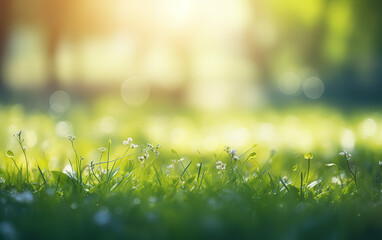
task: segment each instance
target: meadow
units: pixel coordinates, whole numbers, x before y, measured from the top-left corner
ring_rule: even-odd
[[[327,0],[125,0],[106,1],[80,0],[53,1],[0,0],[0,239],[177,239],[381,239],[382,233],[382,54],[381,1]]]
[[[156,108],[152,107],[127,109],[117,100],[104,98],[91,104],[78,104],[69,111],[58,115],[54,111],[30,110],[20,105],[5,105],[0,107],[1,119],[0,218],[0,235],[2,239],[119,239],[123,238],[144,239],[330,239],[378,239],[382,228],[380,217],[382,213],[382,155],[379,149],[381,137],[377,124],[382,118],[376,111],[358,112],[354,115],[324,106],[315,106],[307,113],[307,108],[295,106],[285,110],[261,109],[256,112],[229,112],[201,113],[191,109]],[[305,132],[293,134],[293,126]]]

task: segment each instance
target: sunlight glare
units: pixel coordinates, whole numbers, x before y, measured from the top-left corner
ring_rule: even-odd
[[[365,138],[370,137],[375,135],[377,131],[377,125],[373,118],[368,118],[364,120],[361,126],[361,133],[363,138]]]
[[[141,106],[143,104],[148,100],[150,93],[150,89],[149,85],[144,78],[134,77],[126,79],[121,87],[121,95],[123,100],[129,105],[135,107]]]
[[[348,129],[346,129],[343,133],[341,137],[341,144],[344,149],[348,150],[352,150],[354,148],[355,144],[355,136],[352,130]]]

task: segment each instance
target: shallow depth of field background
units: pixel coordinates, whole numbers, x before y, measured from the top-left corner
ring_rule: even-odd
[[[0,5],[0,132],[2,148],[14,149],[16,143],[11,136],[20,129],[24,130],[27,147],[32,154],[46,154],[47,163],[53,167],[63,164],[67,147],[65,136],[74,132],[81,144],[81,148],[90,152],[86,159],[91,159],[93,146],[104,146],[109,138],[118,144],[128,137],[133,137],[139,143],[146,141],[163,144],[164,151],[174,148],[185,154],[210,154],[221,151],[225,144],[243,150],[257,142],[264,159],[273,150],[299,154],[316,150],[315,157],[323,159],[334,157],[342,148],[356,153],[359,148],[377,150],[382,146],[382,116],[381,112],[382,94],[382,33],[379,1],[330,0],[192,0],[119,0],[107,1],[93,0],[39,1],[1,0]],[[96,147],[92,154],[97,156]]]

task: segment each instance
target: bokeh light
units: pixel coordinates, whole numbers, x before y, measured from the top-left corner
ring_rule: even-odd
[[[323,82],[320,78],[316,77],[311,77],[307,79],[306,79],[303,84],[303,89],[305,96],[311,99],[318,99],[323,95],[325,87]]]
[[[50,106],[50,107],[54,112],[58,113],[62,113],[66,111],[70,106],[70,98],[69,94],[64,91],[60,90],[55,92],[50,96],[49,102]]]
[[[125,80],[121,87],[121,94],[122,98],[128,105],[132,106],[137,107],[143,104],[148,100],[150,93],[150,89],[149,85],[145,79],[137,77],[132,77],[134,78],[129,78]]]
[[[281,75],[278,80],[278,86],[281,91],[285,94],[290,95],[296,94],[300,89],[301,85],[301,81],[299,76],[295,73],[291,72],[286,72]]]
[[[348,129],[347,129],[343,131],[341,138],[341,144],[344,149],[351,150],[354,148],[355,144],[355,136],[352,130]]]

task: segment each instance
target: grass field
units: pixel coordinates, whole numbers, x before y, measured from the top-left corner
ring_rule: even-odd
[[[36,110],[31,111],[19,105],[1,106],[1,134],[0,205],[0,235],[2,239],[123,239],[235,239],[239,238],[300,239],[378,239],[382,231],[382,174],[381,131],[378,127],[382,117],[374,112],[359,112],[353,115],[323,106],[315,106],[307,113],[305,108],[294,107],[286,110],[261,110],[249,113],[228,112],[202,113],[191,110],[163,108],[127,109],[116,112],[119,102],[104,99],[89,106],[79,104],[63,115]]]
[[[272,239],[279,240],[310,239],[382,239],[382,59],[382,1],[331,0],[118,0],[110,1],[76,0],[55,1],[0,0],[0,240],[43,239],[154,239],[158,240],[219,239]]]

